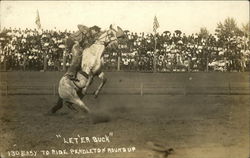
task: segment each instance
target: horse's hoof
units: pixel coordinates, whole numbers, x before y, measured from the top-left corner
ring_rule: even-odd
[[[90,114],[91,113],[90,109],[86,107],[87,108],[82,109],[82,112],[85,114]]]
[[[98,92],[94,92],[94,97],[97,98],[99,93]]]

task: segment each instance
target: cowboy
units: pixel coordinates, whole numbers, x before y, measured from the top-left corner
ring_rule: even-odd
[[[76,77],[77,72],[80,68],[82,52],[85,48],[87,48],[93,44],[97,38],[98,33],[100,32],[100,28],[98,26],[94,26],[89,28],[83,25],[79,25],[77,26],[79,30],[66,39],[66,49],[68,53],[72,52],[72,58],[70,66],[67,71],[66,74],[66,75],[69,79],[74,81],[78,81],[78,79]]]

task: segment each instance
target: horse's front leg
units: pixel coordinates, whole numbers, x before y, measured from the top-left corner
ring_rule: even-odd
[[[57,105],[53,106],[53,107],[50,111],[50,113],[54,114],[55,113],[60,109],[63,107],[63,99],[60,97],[59,96],[56,104]]]
[[[95,96],[95,98],[97,98],[100,91],[105,84],[107,80],[105,77],[103,72],[101,72],[98,76],[101,80],[102,81],[98,88],[97,89],[94,94]]]

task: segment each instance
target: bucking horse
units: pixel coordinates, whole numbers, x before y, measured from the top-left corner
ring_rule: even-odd
[[[104,63],[103,54],[106,47],[110,45],[118,46],[118,40],[123,37],[124,37],[124,33],[122,29],[118,26],[110,25],[109,29],[105,31],[101,32],[101,34],[97,40],[89,47],[83,50],[82,55],[81,67],[80,71],[78,71],[76,76],[79,81],[73,81],[64,76],[60,79],[59,84],[58,90],[59,96],[56,105],[51,109],[51,113],[55,113],[58,110],[62,108],[64,103],[72,110],[78,110],[72,105],[74,104],[80,107],[81,110],[85,112],[90,113],[90,109],[86,106],[82,99],[86,94],[86,92],[92,81],[95,76],[97,76],[101,79],[101,83],[97,89],[94,94],[97,97],[100,91],[104,85],[107,79],[105,77],[102,68]],[[80,44],[75,44],[72,49],[73,54],[79,45]]]

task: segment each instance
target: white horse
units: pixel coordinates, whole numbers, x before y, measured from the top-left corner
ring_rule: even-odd
[[[121,28],[110,24],[109,30],[103,32],[100,36],[95,42],[95,43],[88,48],[84,49],[82,53],[81,70],[77,74],[77,79],[80,81],[73,81],[64,76],[60,79],[58,91],[59,93],[59,98],[56,105],[51,109],[52,114],[61,108],[62,108],[64,101],[71,110],[77,110],[71,105],[73,104],[77,105],[84,111],[89,113],[90,111],[89,109],[82,100],[85,94],[88,87],[92,81],[95,76],[98,76],[102,81],[95,93],[96,98],[106,81],[106,79],[102,70],[103,62],[104,64],[103,57],[103,53],[105,49],[108,45],[118,45],[118,38],[125,36]],[[75,44],[72,49],[72,54],[78,46],[79,48],[79,44]]]

